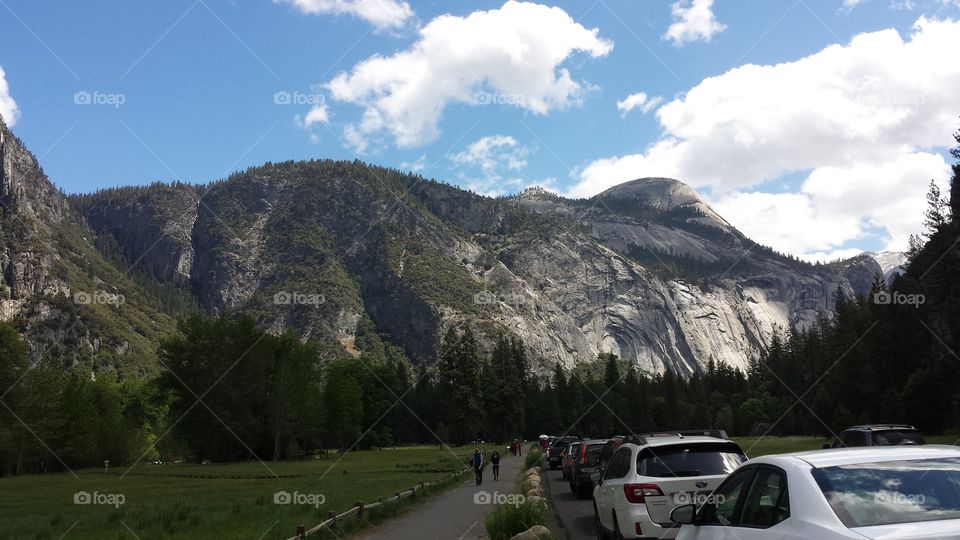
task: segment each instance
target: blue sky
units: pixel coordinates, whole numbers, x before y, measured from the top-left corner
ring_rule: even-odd
[[[903,246],[907,232],[918,232],[921,216],[888,224],[883,216],[921,211],[928,180],[946,181],[943,158],[960,110],[957,99],[944,92],[959,72],[946,53],[916,74],[931,85],[882,80],[895,75],[880,66],[892,55],[912,68],[921,49],[895,43],[850,45],[851,39],[892,29],[904,44],[920,33],[930,42],[948,47],[960,9],[956,0],[819,0],[744,2],[609,0],[506,5],[501,2],[401,2],[397,0],[207,0],[60,2],[1,0],[0,5],[0,65],[5,83],[0,79],[0,108],[58,186],[70,193],[157,180],[204,183],[270,160],[356,157],[383,165],[417,169],[421,174],[492,194],[509,193],[540,182],[561,193],[583,196],[638,176],[666,174],[697,187],[732,223],[766,244],[811,258]],[[820,132],[835,114],[803,126],[825,97],[816,93],[835,84],[848,89],[879,78],[883,88],[906,85],[895,93],[866,93],[877,114],[860,114],[843,125],[864,121],[839,138],[851,148],[823,157]],[[793,77],[818,80],[816,91],[784,98],[783,108],[791,114],[765,124],[770,110],[718,112],[743,83],[755,88]],[[848,190],[859,192],[879,160],[892,175],[878,201],[854,201],[832,187],[849,181]],[[652,105],[623,112],[616,103],[642,91]],[[527,69],[508,60],[519,51],[544,60]],[[439,106],[436,118],[413,130],[410,121]],[[739,146],[712,145],[696,159],[690,153],[711,141],[732,140]],[[768,141],[795,138],[798,147],[789,151]],[[831,46],[850,47],[846,57],[822,53]],[[804,69],[773,67],[812,57]],[[798,236],[805,220],[825,228]],[[363,71],[363,63],[375,55],[386,61]],[[430,69],[427,79],[410,79],[411,70]],[[747,64],[767,67],[748,74],[734,69]],[[471,14],[491,10],[486,22]],[[893,119],[873,126],[868,117]]]

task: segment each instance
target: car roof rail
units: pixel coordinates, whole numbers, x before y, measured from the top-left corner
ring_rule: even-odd
[[[672,437],[699,436],[704,436],[725,439],[729,438],[727,432],[722,429],[703,429],[699,430],[666,430],[654,432],[642,433],[635,433],[627,437],[633,439],[642,439],[644,442],[640,444],[645,444],[647,439],[657,437]],[[635,442],[631,440],[630,442]]]
[[[869,424],[854,426],[847,429],[861,429],[865,430],[882,429],[906,429],[917,430],[914,426],[909,424],[889,423],[878,423],[874,424]]]

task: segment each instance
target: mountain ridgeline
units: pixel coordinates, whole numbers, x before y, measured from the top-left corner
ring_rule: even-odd
[[[4,137],[0,186],[3,285],[0,289],[0,319],[15,321],[28,338],[34,363],[54,351],[65,366],[132,375],[156,370],[155,344],[172,330],[175,319],[197,310],[211,314],[241,312],[253,315],[263,327],[277,333],[289,329],[350,354],[358,323],[366,317],[416,363],[434,364],[444,335],[450,328],[470,324],[482,344],[490,345],[500,333],[522,338],[536,371],[544,374],[557,363],[569,368],[610,351],[650,373],[670,372],[684,377],[704,370],[710,360],[743,369],[768,346],[776,328],[806,327],[834,309],[837,292],[849,297],[866,294],[881,268],[866,255],[831,265],[810,265],[755,244],[715,212],[689,187],[673,179],[647,178],[621,184],[589,199],[568,200],[535,188],[514,197],[492,199],[415,175],[358,162],[322,160],[265,164],[203,186],[178,183],[116,188],[67,197],[53,187],[34,158],[5,126],[0,126]]]

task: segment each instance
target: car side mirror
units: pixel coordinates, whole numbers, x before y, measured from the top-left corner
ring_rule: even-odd
[[[600,472],[594,472],[590,474],[590,478],[592,482],[598,485],[602,484],[602,473]]]
[[[674,523],[683,524],[690,524],[694,523],[696,512],[696,507],[692,504],[688,504],[686,505],[678,506],[671,511],[670,518]]]

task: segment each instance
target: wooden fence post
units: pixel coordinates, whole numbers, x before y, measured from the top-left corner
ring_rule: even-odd
[[[296,528],[296,536],[297,538],[302,540],[306,538],[306,529],[304,525],[298,525]]]
[[[362,517],[364,512],[364,506],[365,506],[363,501],[356,501],[355,506],[359,508],[358,512],[358,516]]]

